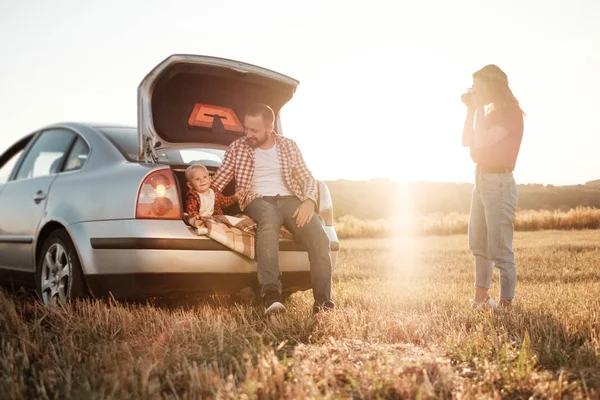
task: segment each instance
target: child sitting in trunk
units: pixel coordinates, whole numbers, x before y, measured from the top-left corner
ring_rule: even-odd
[[[188,221],[193,227],[198,219],[202,217],[209,217],[213,215],[223,215],[223,209],[235,204],[241,194],[238,192],[232,196],[224,196],[221,192],[216,192],[211,189],[211,182],[212,180],[206,167],[200,164],[192,164],[186,169],[185,174],[189,190],[187,195],[185,210],[189,217]]]

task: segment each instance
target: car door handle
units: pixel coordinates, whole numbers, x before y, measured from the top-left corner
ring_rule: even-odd
[[[37,192],[33,199],[36,204],[37,204],[46,199],[46,194],[41,190]]]

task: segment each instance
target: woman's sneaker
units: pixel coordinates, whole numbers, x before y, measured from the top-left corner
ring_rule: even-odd
[[[276,292],[269,292],[264,296],[265,308],[265,315],[277,314],[286,312],[286,307],[281,303],[279,294]]]
[[[474,310],[479,309],[484,307],[489,308],[495,311],[500,310],[501,306],[492,298],[488,296],[485,301],[480,302],[473,300],[475,299],[470,299],[470,302]]]

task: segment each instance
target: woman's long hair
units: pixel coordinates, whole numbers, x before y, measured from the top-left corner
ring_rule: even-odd
[[[517,99],[509,87],[507,75],[496,65],[491,64],[485,66],[481,69],[473,73],[473,78],[477,78],[483,81],[485,85],[492,104],[492,108],[495,109],[511,106],[517,107],[523,115],[525,115]]]

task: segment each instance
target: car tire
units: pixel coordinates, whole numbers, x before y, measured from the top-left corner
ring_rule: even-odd
[[[36,272],[36,288],[39,297],[44,304],[58,303],[65,304],[71,300],[77,298],[83,298],[87,296],[88,292],[80,261],[74,246],[68,234],[63,230],[58,230],[51,233],[44,242],[37,259]]]

